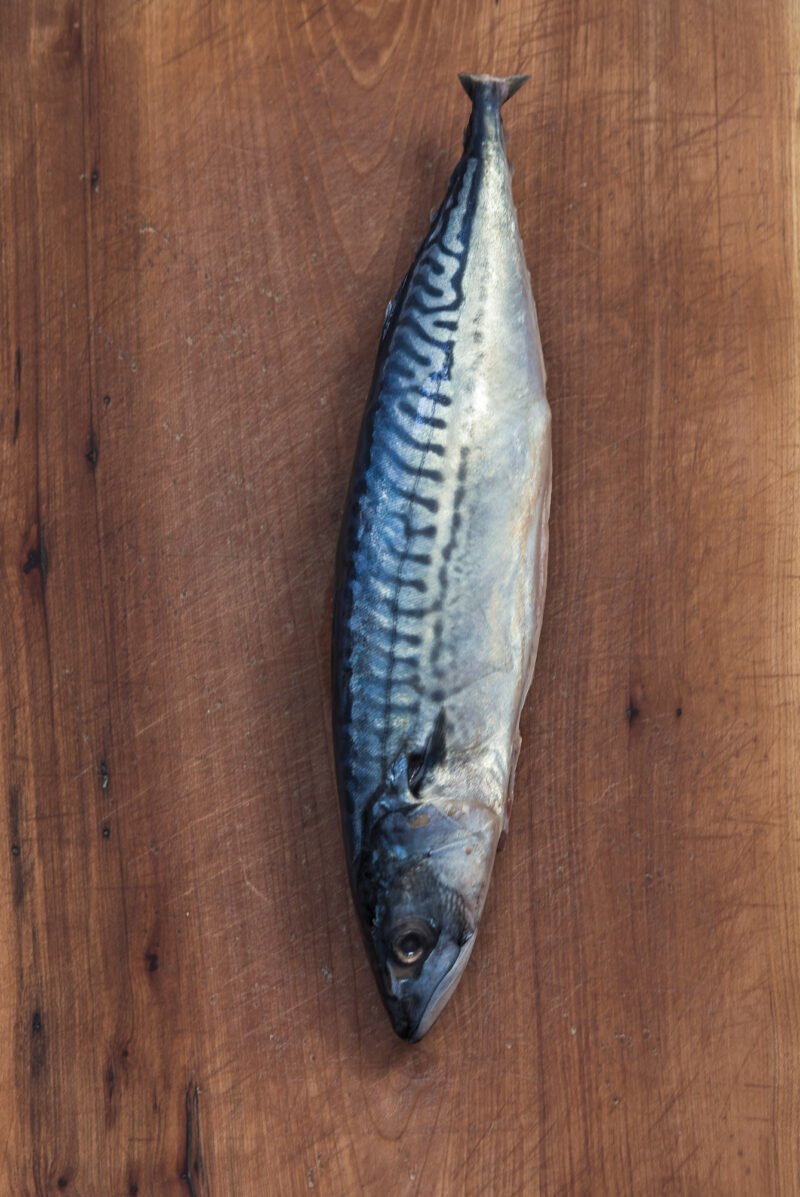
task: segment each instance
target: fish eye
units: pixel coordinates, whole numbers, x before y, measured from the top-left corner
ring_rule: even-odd
[[[425,947],[422,938],[415,932],[411,931],[405,933],[393,942],[393,950],[396,957],[401,964],[407,965],[416,963],[422,957]]]
[[[397,928],[392,938],[392,952],[397,963],[405,968],[413,967],[426,957],[432,948],[435,938],[429,926],[422,924],[407,925]]]

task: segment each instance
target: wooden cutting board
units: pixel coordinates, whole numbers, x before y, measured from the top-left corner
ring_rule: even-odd
[[[665,5],[626,0],[355,0],[194,3],[37,0],[0,10],[0,183],[2,190],[0,481],[0,1192],[261,1197],[265,1194],[755,1195],[800,1193],[800,767],[798,303],[798,8],[787,1]],[[456,71],[529,72],[533,78],[505,110],[520,222],[537,298],[554,419],[555,468],[549,593],[536,678],[526,710],[514,816],[469,972],[434,1032],[417,1048],[395,1040],[376,997],[347,893],[331,764],[328,662],[334,541],[384,311],[441,197],[469,110]]]

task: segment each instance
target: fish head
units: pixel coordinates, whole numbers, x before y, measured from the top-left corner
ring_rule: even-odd
[[[435,778],[415,795],[408,786],[406,767],[402,769],[401,785],[390,786],[371,810],[354,879],[355,895],[366,945],[381,996],[397,1035],[414,1043],[425,1036],[456,988],[470,956],[489,883],[500,830],[500,819],[478,794],[459,793],[458,776],[448,778],[446,768],[437,769]]]

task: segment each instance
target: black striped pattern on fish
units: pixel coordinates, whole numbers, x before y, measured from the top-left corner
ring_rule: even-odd
[[[453,175],[448,193],[388,314],[357,454],[339,550],[340,585],[334,630],[339,667],[332,683],[341,736],[340,784],[352,807],[360,805],[380,786],[398,753],[419,747],[406,741],[417,724],[423,698],[440,703],[444,693],[435,686],[441,671],[442,608],[447,582],[447,564],[460,528],[459,504],[467,461],[462,457],[449,527],[440,527],[440,493],[443,481],[444,438],[454,398],[450,386],[459,314],[463,303],[462,284],[482,167],[480,155],[466,153]],[[424,661],[419,623],[432,620],[432,645]],[[433,560],[442,562],[437,572],[430,573]]]

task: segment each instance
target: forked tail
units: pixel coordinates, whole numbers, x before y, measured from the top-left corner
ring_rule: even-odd
[[[528,75],[516,75],[505,77],[499,77],[483,74],[460,73],[459,78],[464,89],[475,105],[479,99],[495,99],[499,108],[520,89],[519,88],[531,77]]]
[[[472,103],[472,112],[464,133],[463,142],[466,154],[475,151],[482,152],[483,147],[498,142],[505,153],[506,141],[500,110],[502,106],[531,76],[519,75],[504,77],[462,73],[458,77]]]

